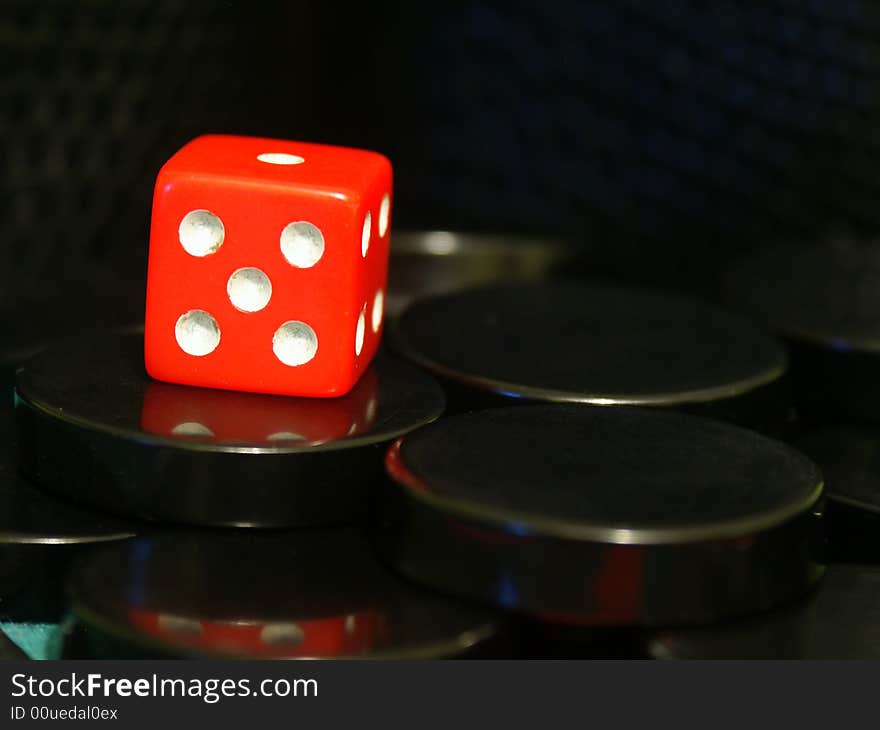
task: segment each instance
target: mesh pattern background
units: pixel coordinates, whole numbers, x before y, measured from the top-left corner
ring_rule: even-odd
[[[161,163],[188,139],[206,131],[247,130],[251,115],[269,117],[264,108],[275,101],[283,109],[285,94],[270,101],[262,93],[265,75],[252,80],[242,70],[251,65],[257,70],[269,64],[256,33],[278,45],[288,42],[278,31],[278,9],[194,0],[0,0],[0,197],[0,285],[7,298],[77,284],[87,292],[89,285],[136,287],[144,277],[152,186]]]
[[[615,3],[554,2],[510,11],[500,3],[473,4],[444,13],[405,47],[411,71],[406,81],[409,124],[398,143],[398,204],[429,219],[451,218],[476,227],[503,219],[508,226],[580,234],[606,248],[611,256],[665,275],[678,269],[697,274],[721,254],[759,246],[768,241],[813,239],[842,224],[872,234],[878,224],[878,145],[880,138],[877,91],[880,80],[880,6],[856,1],[731,3],[684,0],[656,3],[623,1]]]
[[[287,2],[218,3],[211,0],[0,0],[0,290],[10,295],[75,281],[119,282],[137,291],[144,273],[152,182],[160,164],[181,144],[198,133],[223,131],[317,140],[380,149],[391,157],[396,169],[396,225],[562,233],[577,236],[621,264],[641,267],[656,276],[696,275],[719,256],[779,240],[803,242],[843,226],[871,237],[880,223],[878,160],[880,145],[880,6],[858,0],[727,3],[672,0],[665,2],[436,3],[376,2],[353,10]]]

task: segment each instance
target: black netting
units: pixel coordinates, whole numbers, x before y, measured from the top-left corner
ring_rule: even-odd
[[[7,295],[75,280],[141,280],[144,271],[152,185],[160,164],[187,139],[205,131],[246,130],[253,112],[260,118],[260,80],[252,86],[245,68],[267,66],[283,77],[263,56],[257,34],[268,42],[284,38],[277,11],[208,0],[3,0],[0,4],[0,258],[0,284]]]
[[[616,259],[638,258],[655,271],[694,270],[722,252],[755,247],[766,241],[813,239],[840,225],[873,235],[880,223],[877,168],[880,146],[880,6],[859,0],[817,0],[734,3],[673,0],[667,2],[415,3],[391,0],[344,8],[315,3],[188,0],[2,0],[0,8],[0,281],[4,292],[82,276],[142,277],[152,180],[160,163],[186,139],[204,131],[232,131],[314,139],[379,148],[391,156],[397,169],[396,224],[573,233],[601,243]]]
[[[398,207],[418,224],[449,220],[451,225],[495,225],[585,234],[615,248],[620,258],[638,252],[665,268],[697,267],[720,252],[757,246],[768,240],[813,238],[842,223],[871,232],[880,224],[877,166],[880,143],[880,5],[851,0],[733,3],[697,1],[592,3],[572,1],[528,4],[471,3],[433,12],[430,22],[418,23],[415,10],[409,23],[420,30],[406,35],[395,50],[407,59],[394,91],[402,121],[386,141],[398,158]]]

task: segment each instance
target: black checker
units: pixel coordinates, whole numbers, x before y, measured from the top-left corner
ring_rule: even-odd
[[[727,424],[672,412],[559,405],[544,405],[492,410],[451,417],[404,437],[388,454],[390,480],[381,543],[389,559],[407,576],[432,586],[552,620],[600,624],[626,624],[701,621],[763,609],[803,592],[821,576],[816,523],[822,508],[822,477],[812,462],[784,444]]]
[[[115,512],[153,520],[199,524],[270,527],[342,523],[360,520],[368,507],[372,484],[381,476],[384,449],[392,439],[439,416],[445,404],[442,390],[430,377],[391,357],[380,356],[348,395],[333,399],[288,398],[172,385],[150,380],[143,369],[142,340],[138,335],[106,335],[48,349],[26,363],[17,373],[17,413],[22,467],[33,480],[49,490]]]
[[[767,387],[776,386],[786,369],[786,355],[782,346],[747,321],[676,295],[600,285],[555,282],[546,284],[493,286],[421,301],[412,305],[392,328],[393,343],[410,358],[455,385],[511,401],[517,399],[609,405],[683,406],[724,403],[746,397],[763,398]]]

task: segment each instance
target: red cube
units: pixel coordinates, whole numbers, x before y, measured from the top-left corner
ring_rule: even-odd
[[[145,330],[145,361],[147,372],[156,379],[179,384],[264,393],[326,397],[343,395],[351,389],[374,356],[381,336],[388,261],[392,178],[391,165],[383,155],[368,151],[298,142],[231,136],[203,136],[182,147],[160,170],[155,188],[150,243]]]

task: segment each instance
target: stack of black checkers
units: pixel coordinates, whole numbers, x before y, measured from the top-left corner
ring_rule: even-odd
[[[56,655],[73,658],[232,657],[268,658],[617,657],[877,657],[880,647],[873,620],[880,577],[880,432],[865,419],[825,418],[803,394],[805,378],[816,371],[791,330],[751,306],[774,286],[731,271],[741,293],[721,307],[677,294],[582,278],[577,246],[434,231],[393,239],[389,300],[398,302],[383,350],[349,395],[334,399],[307,399],[218,391],[154,382],[144,372],[141,333],[101,331],[48,346],[17,369],[4,439],[2,532],[10,559],[3,562],[4,605],[17,607],[0,626],[30,656],[39,655],[25,635],[48,623],[59,627]],[[39,585],[22,577],[38,561],[66,554]],[[829,344],[827,356],[848,354]]]
[[[11,382],[6,377],[7,400],[0,409],[0,629],[3,635],[0,644],[0,658],[57,658],[63,643],[63,626],[68,604],[65,588],[66,577],[73,561],[96,546],[129,539],[143,530],[144,526],[138,522],[83,508],[73,503],[60,500],[39,489],[20,474],[17,468],[15,427],[11,396]]]
[[[130,538],[143,527],[136,523],[105,514],[90,511],[54,498],[35,487],[15,470],[14,430],[10,412],[8,407],[0,420],[0,533],[0,601],[2,620],[54,622],[62,618],[64,586],[58,579],[62,568],[84,546]]]
[[[444,410],[445,394],[431,377],[392,355],[381,354],[348,395],[333,399],[288,398],[176,386],[150,380],[144,372],[142,333],[109,331],[65,340],[42,349],[17,369],[14,386],[17,460],[9,458],[10,500],[30,500],[14,518],[18,533],[40,526],[39,542],[61,542],[48,532],[60,521],[69,533],[64,542],[91,543],[72,564],[67,559],[46,582],[52,589],[51,621],[58,626],[60,647],[34,646],[34,636],[45,629],[43,617],[31,609],[9,632],[32,655],[92,656],[375,657],[439,657],[477,654],[500,636],[501,623],[496,614],[430,594],[405,584],[375,558],[362,533],[383,480],[385,451],[398,437],[437,418]],[[14,578],[33,580],[35,559],[24,559],[10,553],[9,591],[17,594]],[[222,533],[194,531],[197,526],[230,528]],[[94,542],[134,537],[117,545],[94,546]],[[37,539],[16,534],[16,544]],[[76,620],[61,625],[66,612]]]

